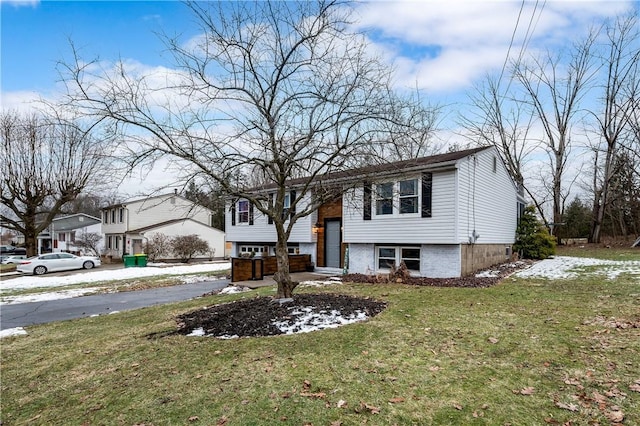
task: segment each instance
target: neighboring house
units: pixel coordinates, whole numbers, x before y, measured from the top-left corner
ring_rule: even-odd
[[[294,225],[288,245],[290,253],[310,254],[317,267],[344,268],[350,273],[376,274],[388,272],[391,266],[404,262],[412,274],[427,277],[459,277],[488,266],[503,262],[510,258],[519,214],[524,207],[523,197],[508,173],[496,148],[479,148],[369,167],[323,177],[324,182],[349,180],[340,199],[322,206],[313,214],[300,220]],[[276,234],[273,224],[245,200],[238,200],[226,209],[227,241],[231,243],[232,256],[241,256],[246,253],[265,256],[274,254]],[[288,201],[296,195],[295,181],[292,182]],[[310,199],[310,194],[296,194],[303,197],[302,202]]]
[[[215,250],[215,257],[224,257],[225,239],[224,232],[211,226],[214,212],[183,197],[174,193],[134,200],[102,208],[102,217],[103,231],[105,235],[105,254],[114,258],[120,257],[124,254],[137,254],[144,253],[146,242],[156,233],[162,233],[170,237],[181,235],[197,235],[208,243],[212,252]],[[210,254],[196,256],[204,258],[212,257]]]
[[[91,233],[102,235],[101,219],[84,213],[79,213],[66,216],[55,218],[46,230],[42,232],[38,235],[38,254],[53,252],[68,252],[76,254],[91,254],[83,247],[76,245],[76,241],[83,239],[84,234]],[[104,241],[98,244],[98,249],[102,250],[104,246]]]

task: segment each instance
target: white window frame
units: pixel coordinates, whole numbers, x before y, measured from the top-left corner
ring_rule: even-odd
[[[397,268],[403,260],[407,265],[406,260],[417,261],[418,269],[411,269],[407,264],[409,271],[416,274],[420,273],[422,251],[419,246],[402,246],[380,245],[375,247],[375,263],[378,271],[389,271],[391,267],[382,267],[379,260],[393,260],[393,263]],[[418,258],[403,257],[403,250],[418,250]],[[380,249],[390,250],[394,250],[394,257],[380,256]]]
[[[239,200],[237,204],[237,218],[236,223],[239,225],[248,225],[249,223],[249,212],[250,210],[249,205],[249,201],[247,200]],[[241,209],[241,206],[243,206],[246,205],[246,211],[245,209]],[[243,215],[247,215],[244,218]],[[246,220],[242,220],[245,219],[246,217]]]
[[[401,215],[409,215],[418,214],[420,209],[420,192],[419,187],[420,183],[418,178],[412,178],[414,179],[409,179],[398,181],[398,196],[399,200],[398,207],[398,213]],[[402,212],[403,201],[408,199],[415,199],[415,211],[407,212]],[[411,194],[402,194],[402,184],[406,182],[414,182],[414,192]]]
[[[394,197],[396,183],[392,182],[383,182],[375,185],[375,216],[390,216],[394,215]],[[391,205],[391,212],[388,213],[380,212],[381,209],[379,209],[380,203],[385,203],[389,201],[390,199]],[[381,191],[382,188],[388,186],[391,185],[391,195],[389,198],[386,193],[386,187],[384,192]],[[384,208],[384,205],[381,206]]]
[[[290,219],[291,198],[291,196],[289,192],[288,192],[284,195],[283,206],[283,215],[284,221],[286,221]]]
[[[416,217],[420,216],[420,212],[422,199],[421,186],[421,178],[417,177],[413,177],[409,178],[406,178],[383,182],[376,184],[373,192],[375,196],[373,209],[374,211],[373,217],[381,218],[404,217]],[[380,196],[380,188],[384,185],[392,185],[391,208],[391,213],[379,213],[379,203],[390,199],[389,198]],[[402,212],[402,201],[408,199],[415,199],[415,208],[413,212]],[[414,194],[404,194],[400,191],[402,182],[414,182]]]

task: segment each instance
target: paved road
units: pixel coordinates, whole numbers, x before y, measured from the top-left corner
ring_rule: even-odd
[[[229,279],[186,284],[177,286],[126,292],[85,296],[75,298],[17,304],[1,305],[0,310],[0,330],[31,325],[111,313],[111,312],[129,310],[172,302],[187,300],[200,296],[211,291],[224,288],[229,284]]]

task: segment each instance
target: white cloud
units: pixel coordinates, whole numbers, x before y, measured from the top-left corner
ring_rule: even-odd
[[[0,0],[0,4],[5,4],[10,5],[16,7],[20,7],[29,6],[34,7],[40,4],[40,0]]]
[[[533,52],[541,48],[555,49],[586,34],[592,25],[598,24],[603,18],[617,14],[629,8],[632,2],[626,1],[587,1],[552,1],[541,3],[510,1],[434,1],[417,2],[371,2],[362,4],[357,10],[360,20],[356,26],[360,29],[370,31],[372,40],[398,68],[400,81],[426,89],[432,92],[452,92],[468,88],[475,79],[489,72],[499,71],[503,67],[508,53],[513,57],[519,55],[523,49]],[[411,50],[406,52],[407,46],[411,46]]]

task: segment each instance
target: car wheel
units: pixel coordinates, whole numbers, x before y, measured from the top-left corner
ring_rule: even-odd
[[[38,267],[34,268],[33,273],[36,275],[42,275],[46,273],[47,272],[47,268],[43,266],[36,266]]]
[[[85,261],[83,264],[83,268],[86,269],[90,269],[94,268],[94,263],[90,261]]]

